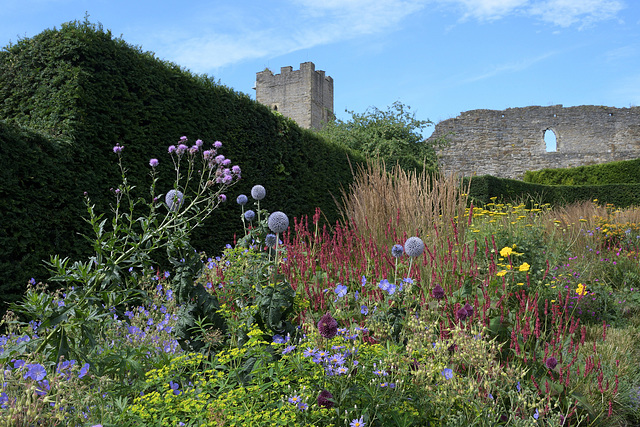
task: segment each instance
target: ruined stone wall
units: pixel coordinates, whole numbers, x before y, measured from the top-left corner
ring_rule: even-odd
[[[560,105],[544,107],[535,106],[502,110],[474,110],[461,113],[458,117],[438,123],[429,141],[445,136],[450,145],[437,149],[440,165],[447,173],[458,172],[465,176],[489,174],[500,177],[521,179],[526,170],[539,170],[545,168],[563,168],[640,158],[640,107],[618,108],[599,106],[581,106],[564,108]],[[556,139],[556,151],[547,151],[544,135],[546,130],[554,131]]]
[[[301,127],[319,129],[333,114],[333,79],[320,70],[316,71],[313,62],[300,63],[300,70],[293,70],[291,66],[281,67],[281,74],[274,74],[268,69],[256,74],[256,100],[265,105],[296,121]]]

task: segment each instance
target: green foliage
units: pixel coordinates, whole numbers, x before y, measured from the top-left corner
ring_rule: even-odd
[[[545,169],[538,171],[529,171],[525,172],[524,179],[525,182],[550,185],[595,185],[618,184],[640,184],[640,158],[635,160],[619,161],[596,165],[582,166],[571,168]]]
[[[30,39],[22,39],[0,51],[0,148],[1,173],[0,200],[5,226],[0,236],[5,251],[0,255],[2,291],[9,301],[17,299],[29,277],[45,278],[40,262],[51,254],[64,254],[73,261],[86,258],[90,253],[86,243],[73,237],[78,233],[86,234],[87,229],[80,219],[81,195],[87,191],[98,212],[105,212],[105,219],[110,220],[111,189],[117,185],[118,176],[110,166],[113,146],[118,143],[128,148],[123,164],[133,188],[149,188],[148,155],[157,158],[161,166],[172,163],[165,147],[183,135],[197,135],[208,143],[225,141],[226,155],[241,164],[243,181],[237,186],[238,193],[228,194],[230,200],[258,183],[278,191],[280,198],[278,208],[295,216],[309,214],[320,206],[330,224],[339,218],[334,198],[352,179],[348,158],[357,163],[363,160],[361,156],[325,141],[310,131],[300,129],[292,120],[274,114],[266,107],[206,76],[195,75],[117,38],[100,26],[85,21],[64,24],[57,30],[47,30]],[[200,251],[216,253],[241,230],[238,223],[225,221],[231,214],[233,206],[222,206],[192,234],[191,244]],[[174,180],[173,171],[160,167],[158,173],[158,188],[165,192]],[[275,211],[272,201],[265,203],[264,208]]]
[[[398,162],[404,169],[419,169],[426,165],[427,170],[435,171],[437,167],[436,154],[433,145],[427,143],[422,134],[425,128],[434,124],[428,120],[419,120],[415,118],[415,113],[410,113],[410,107],[396,101],[385,111],[372,107],[363,113],[347,112],[351,115],[351,119],[344,121],[340,119],[328,122],[318,133],[327,140],[355,151],[369,158],[382,158],[390,165],[394,165]]]
[[[539,204],[549,204],[553,206],[561,206],[582,201],[590,201],[596,199],[603,204],[610,203],[619,207],[640,206],[640,184],[577,185],[550,185],[536,184],[510,179],[500,178],[488,175],[478,177],[464,178],[463,189],[467,186],[470,180],[470,191],[469,196],[475,205],[484,205],[490,202],[491,198],[496,197],[502,202],[525,200],[532,200]]]

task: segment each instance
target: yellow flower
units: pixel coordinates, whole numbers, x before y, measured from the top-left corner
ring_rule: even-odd
[[[506,270],[502,270],[498,272],[495,274],[499,277],[505,276],[507,272]]]
[[[528,271],[530,269],[530,265],[529,264],[525,262],[519,267],[519,271],[524,272]]]
[[[523,286],[525,284],[521,282],[516,284],[519,286]]]
[[[574,291],[578,294],[582,296],[586,294],[587,292],[585,286],[581,283],[579,283],[577,289]]]

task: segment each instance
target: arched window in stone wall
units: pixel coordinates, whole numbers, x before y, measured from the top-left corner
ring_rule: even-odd
[[[546,152],[556,152],[557,150],[557,138],[555,132],[551,129],[546,129],[544,132],[543,137],[545,144],[546,148]]]

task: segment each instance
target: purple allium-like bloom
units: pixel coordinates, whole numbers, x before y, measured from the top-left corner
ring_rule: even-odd
[[[404,251],[402,245],[397,244],[393,246],[391,250],[391,253],[393,257],[397,258],[401,257]]]
[[[124,147],[122,145],[121,147],[119,143],[114,146],[113,148],[113,152],[119,155]]]
[[[416,257],[422,254],[424,250],[424,242],[418,237],[413,236],[407,239],[405,243],[404,249],[407,255],[411,257]]]
[[[445,294],[444,289],[438,284],[437,284],[432,291],[432,295],[435,299],[440,300],[443,298],[444,298]]]
[[[266,196],[266,192],[265,188],[261,185],[256,185],[251,189],[251,193],[252,197],[256,200],[262,200]]]
[[[325,338],[330,339],[336,336],[338,328],[338,322],[333,318],[329,312],[322,316],[317,325],[321,336]]]
[[[220,201],[222,202],[226,202],[227,198],[228,197],[224,194],[220,194],[219,197]]]
[[[170,211],[177,211],[181,206],[183,202],[184,196],[182,192],[178,190],[170,190],[166,195],[165,199],[165,203],[166,203]]]
[[[548,358],[547,359],[545,363],[548,369],[552,370],[556,367],[558,363],[556,358],[552,356]]]
[[[473,316],[474,310],[474,308],[468,303],[466,303],[464,307],[467,313],[467,317],[469,317]]]
[[[330,408],[334,406],[333,397],[333,396],[330,392],[326,390],[322,390],[319,394],[317,398],[317,402],[319,406],[327,408]]]
[[[289,225],[289,221],[287,215],[280,211],[276,211],[271,214],[268,219],[268,225],[269,229],[275,233],[282,233],[287,229]],[[253,195],[253,189],[252,192]]]
[[[222,143],[219,141],[215,141],[213,145],[214,147],[214,148],[218,149],[222,147]]]
[[[236,202],[237,200],[237,204],[241,205],[245,205],[248,201],[248,199],[246,195],[242,194],[238,196]]]
[[[28,364],[24,366],[27,368],[27,372],[24,376],[24,379],[31,378],[36,381],[40,381],[44,379],[46,375],[46,370],[44,366],[40,364]]]
[[[158,159],[152,158],[151,160],[150,158],[149,164],[151,167],[155,167],[158,166],[159,162]]]
[[[457,318],[462,321],[466,320],[469,316],[469,314],[465,308],[463,307],[462,307],[457,311],[456,316]]]
[[[247,210],[244,214],[244,218],[248,221],[253,221],[255,218],[255,212],[252,210]]]

